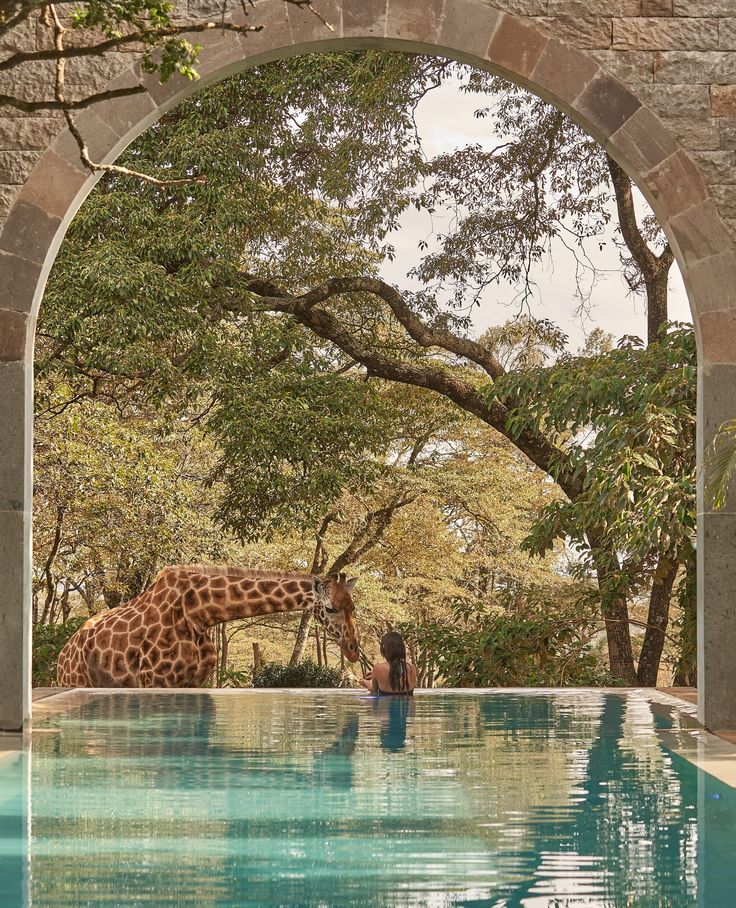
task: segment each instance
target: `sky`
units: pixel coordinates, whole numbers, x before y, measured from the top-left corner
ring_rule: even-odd
[[[571,255],[561,245],[553,250],[552,263],[539,267],[534,275],[539,288],[539,297],[531,310],[535,317],[549,319],[562,328],[570,337],[570,349],[574,351],[584,344],[587,335],[593,327],[601,327],[617,339],[626,333],[644,337],[646,333],[646,313],[643,299],[629,294],[621,274],[617,251],[610,239],[601,251],[594,245],[588,251],[601,271],[608,271],[592,290],[590,318],[584,319],[575,315],[576,301],[574,297],[574,265]],[[473,117],[479,98],[460,92],[455,82],[449,81],[428,93],[419,105],[416,118],[425,153],[431,157],[474,142],[492,148],[496,140],[490,131],[489,122]],[[382,276],[402,289],[417,289],[405,274],[418,260],[417,243],[426,239],[431,230],[429,215],[411,209],[403,215],[399,229],[389,237],[397,252],[395,261],[384,263]],[[493,287],[485,296],[473,319],[476,333],[491,325],[501,324],[518,313],[518,306],[512,303],[513,292]],[[675,263],[670,274],[670,320],[691,322],[690,309],[680,274]]]

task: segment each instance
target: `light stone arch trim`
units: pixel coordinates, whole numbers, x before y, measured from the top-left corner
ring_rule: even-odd
[[[127,54],[125,67],[107,84],[109,88],[143,85],[145,92],[127,98],[104,101],[76,115],[94,158],[112,162],[131,140],[170,107],[202,86],[251,66],[295,54],[319,50],[373,47],[440,54],[489,69],[527,87],[565,111],[594,136],[636,181],[669,236],[688,290],[700,349],[700,447],[704,446],[721,420],[736,413],[736,262],[729,230],[720,215],[699,166],[638,92],[613,76],[594,54],[559,37],[571,29],[548,17],[522,17],[489,5],[485,0],[323,0],[317,6],[334,30],[330,30],[306,9],[288,6],[279,0],[257,0],[247,19],[237,10],[232,21],[264,24],[262,32],[245,35],[215,29],[196,36],[203,49],[198,67],[203,80],[195,86],[177,77],[163,87]],[[65,130],[50,138],[13,202],[0,235],[0,267],[3,295],[0,305],[0,438],[5,440],[0,462],[0,728],[17,728],[28,718],[31,533],[32,381],[33,331],[45,281],[68,224],[97,179],[82,166],[73,137]],[[699,523],[701,664],[701,717],[712,727],[736,727],[736,680],[730,681],[730,656],[736,649],[736,581],[723,581],[736,552],[736,515],[731,510],[717,515],[702,514]],[[559,0],[558,6],[576,7],[574,0]]]

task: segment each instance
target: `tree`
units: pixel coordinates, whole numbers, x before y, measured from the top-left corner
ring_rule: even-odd
[[[245,390],[292,388],[284,398],[285,418],[263,427],[288,441],[273,466],[261,470],[258,488],[277,490],[256,513],[259,521],[312,497],[312,516],[326,512],[330,482],[319,457],[303,457],[321,443],[335,444],[328,463],[339,467],[334,489],[362,480],[353,469],[358,454],[368,461],[381,455],[376,379],[427,389],[493,429],[557,483],[571,503],[584,502],[598,463],[586,460],[585,449],[553,431],[509,378],[503,337],[473,338],[467,309],[482,290],[503,279],[518,289],[523,306],[532,298],[532,264],[550,252],[552,239],[564,240],[585,268],[585,243],[604,231],[615,194],[630,289],[647,293],[652,343],[663,343],[663,295],[671,257],[648,217],[638,224],[630,184],[593,142],[552,108],[492,79],[446,62],[369,52],[299,59],[261,68],[210,90],[178,108],[130,148],[126,160],[164,175],[183,161],[206,164],[211,177],[205,185],[184,188],[135,185],[112,176],[81,212],[49,286],[55,321],[44,325],[49,354],[40,365],[51,374],[86,376],[89,394],[128,394],[143,382],[165,400],[182,394],[183,380],[203,379],[197,390],[208,423],[229,450],[221,474],[233,492],[227,510],[235,514],[247,480],[264,460],[247,451],[238,470],[236,453],[244,449],[241,425],[256,426]],[[450,72],[459,73],[471,91],[502,90],[498,126],[507,140],[490,155],[471,148],[431,163],[422,158],[412,116],[415,105]],[[613,674],[632,683],[636,677],[626,590],[634,586],[607,530],[593,510],[584,531],[598,582]],[[404,294],[376,276],[382,260],[393,255],[389,234],[408,203],[428,210],[451,201],[460,211],[455,232],[442,236],[413,271],[425,289]],[[528,349],[550,364],[565,351],[565,339],[555,327],[529,317],[513,330],[528,337]],[[339,422],[326,403],[338,397],[361,418]],[[316,426],[298,416],[300,398],[315,407]],[[519,355],[511,371],[524,373],[534,361]],[[310,381],[317,374],[325,390],[321,397]],[[526,116],[530,108],[537,115],[533,131]]]

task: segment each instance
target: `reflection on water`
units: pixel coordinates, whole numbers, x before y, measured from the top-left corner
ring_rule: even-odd
[[[442,694],[373,700],[357,693],[135,694],[102,695],[53,719],[35,736],[31,763],[0,764],[0,878],[0,904],[48,906],[190,905],[207,906],[540,906],[602,908],[733,904],[736,884],[736,793],[663,748],[657,730],[668,723],[640,696],[569,691],[545,694]],[[25,836],[28,800],[33,814],[30,847]]]

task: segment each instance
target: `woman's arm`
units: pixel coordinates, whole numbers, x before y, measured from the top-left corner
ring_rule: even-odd
[[[366,674],[364,678],[359,680],[359,684],[374,694],[378,694],[378,683],[375,676],[375,665],[374,668]]]

